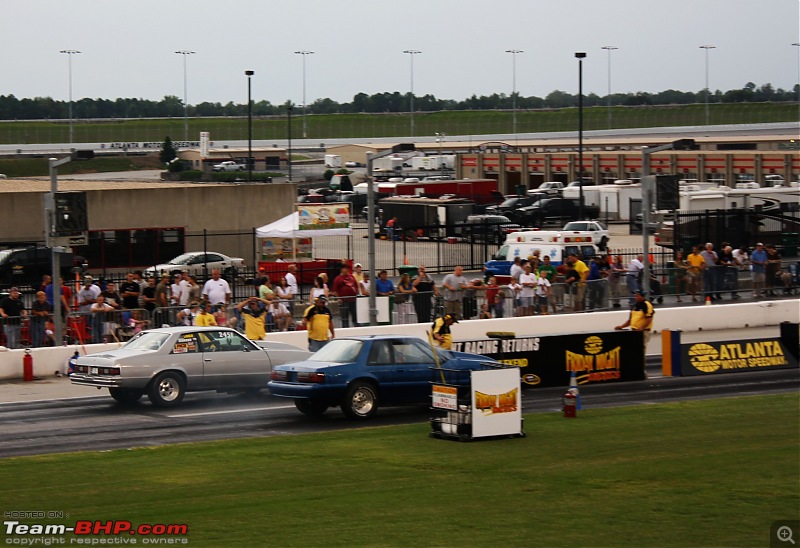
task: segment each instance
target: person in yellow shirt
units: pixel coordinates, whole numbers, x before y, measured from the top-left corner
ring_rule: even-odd
[[[574,311],[578,312],[583,310],[583,303],[586,286],[586,282],[590,269],[584,262],[579,259],[576,254],[572,253],[568,258],[568,262],[573,270],[579,275],[579,279],[576,283],[576,290],[574,306]]]
[[[251,340],[260,340],[265,338],[266,334],[266,328],[265,323],[267,315],[267,309],[268,301],[257,297],[252,297],[236,305],[240,312],[245,325],[245,336]]]
[[[644,343],[645,351],[652,334],[652,329],[654,314],[654,310],[653,306],[646,298],[646,294],[640,290],[634,290],[634,296],[635,302],[630,314],[628,320],[624,323],[615,327],[615,330],[621,330],[628,327],[633,331],[642,331],[644,335]]]
[[[217,326],[217,323],[216,319],[211,312],[211,304],[205,300],[201,305],[201,310],[195,318],[195,325],[200,326]]]
[[[432,334],[435,345],[445,350],[452,350],[452,336],[450,328],[454,323],[458,323],[457,317],[451,314],[447,314],[444,316],[436,319],[433,325]]]
[[[688,265],[687,274],[689,279],[687,285],[687,292],[691,294],[693,302],[697,301],[697,295],[702,289],[702,274],[706,267],[706,262],[701,253],[701,246],[694,246],[692,253],[687,258]]]
[[[309,351],[315,352],[323,347],[335,336],[333,320],[331,311],[327,306],[327,299],[324,295],[320,295],[315,299],[315,303],[307,308],[303,316],[304,324],[308,332]]]

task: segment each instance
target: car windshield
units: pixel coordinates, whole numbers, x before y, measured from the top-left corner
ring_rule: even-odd
[[[4,263],[9,255],[10,255],[16,250],[2,250],[4,251],[0,251],[0,263]]]
[[[164,333],[148,331],[142,331],[126,343],[123,347],[128,350],[143,350],[155,351],[159,349],[170,336],[168,333]]]
[[[315,361],[335,363],[348,363],[356,361],[364,343],[359,340],[335,339],[309,357],[309,361]]]
[[[185,253],[169,261],[169,264],[189,264],[189,261],[197,255],[193,253]]]

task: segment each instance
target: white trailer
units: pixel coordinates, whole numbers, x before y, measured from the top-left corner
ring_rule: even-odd
[[[330,154],[326,154],[324,157],[324,163],[325,167],[330,168],[342,168],[342,160],[340,155]]]

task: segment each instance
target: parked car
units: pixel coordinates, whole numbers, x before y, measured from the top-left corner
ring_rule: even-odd
[[[32,285],[38,287],[45,274],[52,275],[51,249],[46,247],[29,246],[0,250],[0,287],[21,286]],[[65,280],[74,279],[74,272],[84,271],[88,266],[84,257],[69,253],[60,255],[60,273]]]
[[[170,407],[180,404],[186,392],[213,390],[220,392],[256,391],[266,387],[272,366],[306,359],[311,353],[288,344],[265,341],[252,342],[233,329],[218,327],[190,327],[182,326],[141,331],[120,348],[79,357],[74,364],[75,372],[69,377],[72,384],[108,388],[112,398],[123,404],[134,404],[146,393],[152,404],[161,407]]]
[[[513,223],[507,217],[500,215],[469,215],[460,227],[461,235],[465,238],[471,239],[475,241],[485,241],[500,244],[504,242],[508,233],[519,230],[521,228],[519,224]]]
[[[528,194],[543,193],[547,194],[549,196],[557,196],[563,191],[564,185],[562,182],[556,181],[548,181],[540,184],[536,189],[532,189],[528,191]]]
[[[314,416],[322,415],[329,407],[339,406],[346,416],[353,419],[367,419],[374,416],[380,405],[425,404],[430,402],[431,388],[436,360],[433,352],[438,352],[438,359],[444,369],[480,369],[482,363],[497,364],[494,360],[480,355],[432,349],[428,343],[416,337],[383,335],[377,336],[336,338],[303,362],[274,366],[268,387],[273,396],[292,398],[299,412]]]
[[[560,223],[566,220],[579,220],[579,200],[558,197],[542,199],[530,206],[521,208],[508,216],[513,220],[524,226],[541,226],[547,223]],[[599,207],[583,204],[583,218],[597,218],[600,213]]]
[[[188,252],[178,256],[166,263],[147,268],[145,272],[145,276],[157,276],[165,272],[170,274],[179,273],[185,271],[194,276],[209,276],[214,269],[219,269],[224,278],[235,278],[239,271],[246,267],[242,258],[232,257],[216,252],[200,252]]]
[[[506,195],[504,201],[497,205],[486,207],[485,212],[486,214],[495,215],[502,215],[506,212],[517,210],[517,209],[531,205],[537,200],[538,197],[526,195]]]
[[[597,243],[598,248],[604,251],[610,238],[610,233],[606,226],[601,221],[587,220],[567,222],[562,229],[563,232],[577,231],[582,232],[590,232]]]
[[[214,164],[211,171],[218,172],[228,172],[243,171],[247,169],[246,165],[233,161],[224,161],[218,164]]]

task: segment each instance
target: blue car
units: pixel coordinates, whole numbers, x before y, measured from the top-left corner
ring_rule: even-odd
[[[432,368],[436,368],[435,351],[442,368],[461,370],[483,369],[482,364],[499,364],[493,359],[480,355],[434,349],[425,341],[416,337],[383,335],[375,336],[336,338],[303,362],[273,366],[268,387],[272,395],[293,399],[298,410],[306,415],[319,416],[330,407],[339,406],[346,416],[353,419],[368,419],[377,412],[379,405],[424,404],[431,402],[431,382],[434,378]]]

